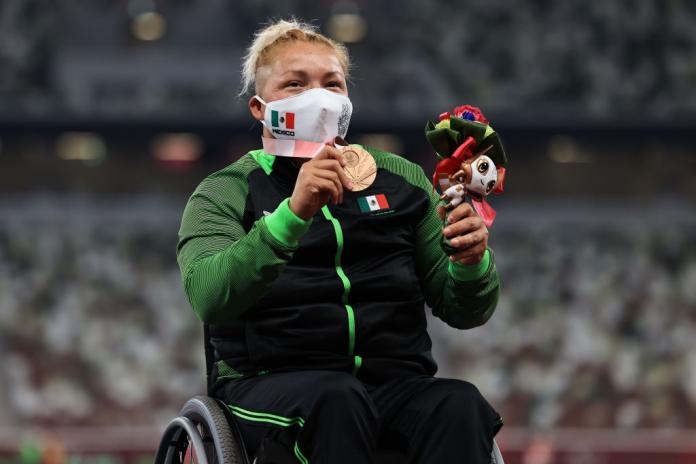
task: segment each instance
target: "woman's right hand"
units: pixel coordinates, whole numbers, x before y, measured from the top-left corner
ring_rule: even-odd
[[[343,203],[343,189],[352,190],[352,185],[343,168],[345,161],[341,152],[334,147],[326,145],[319,154],[301,166],[289,204],[290,209],[298,216],[305,220],[309,220],[324,206],[332,199],[334,204]]]

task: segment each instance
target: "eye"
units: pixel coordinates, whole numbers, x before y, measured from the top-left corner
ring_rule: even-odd
[[[344,84],[338,81],[332,81],[325,84],[325,88],[329,89],[333,91],[340,91],[344,89],[345,88]]]
[[[302,84],[298,81],[291,81],[286,84],[286,87],[300,87],[301,85]]]
[[[489,164],[486,160],[482,160],[478,163],[477,168],[478,172],[485,175],[489,168]]]
[[[495,187],[496,183],[496,181],[494,180],[492,180],[488,182],[486,186],[486,193],[488,193]]]

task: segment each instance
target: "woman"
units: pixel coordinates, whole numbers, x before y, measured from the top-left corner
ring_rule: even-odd
[[[223,399],[238,419],[250,451],[261,456],[283,446],[301,462],[373,463],[376,446],[403,450],[410,462],[489,462],[493,437],[503,422],[472,384],[457,380],[435,378],[436,365],[431,356],[424,309],[426,301],[436,315],[452,326],[468,329],[482,324],[493,314],[500,287],[492,253],[487,247],[488,230],[467,204],[459,205],[450,215],[451,223],[443,230],[436,212],[438,199],[420,167],[396,155],[369,148],[358,160],[376,167],[367,180],[347,177],[347,158],[331,141],[345,135],[351,108],[346,81],[350,62],[345,48],[298,21],[280,21],[257,32],[244,63],[244,91],[254,85],[256,92],[248,104],[252,116],[263,123],[263,150],[252,151],[229,166],[207,177],[192,194],[184,211],[177,250],[185,291],[194,310],[210,327],[215,356],[213,395]],[[444,233],[458,251],[448,259],[439,243]]]

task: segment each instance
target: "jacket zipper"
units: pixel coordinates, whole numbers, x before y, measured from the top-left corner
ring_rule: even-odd
[[[348,299],[351,288],[351,283],[344,271],[341,264],[341,260],[344,244],[343,234],[341,226],[337,219],[333,217],[327,206],[323,206],[322,211],[325,218],[332,223],[336,237],[337,247],[334,264],[337,273],[342,283],[343,287],[342,302],[346,310],[348,325],[348,356],[353,357],[354,363],[353,374],[356,374],[362,363],[362,357],[354,355],[355,341],[355,322],[354,309],[348,304]]]

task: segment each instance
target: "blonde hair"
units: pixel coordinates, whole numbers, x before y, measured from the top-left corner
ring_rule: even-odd
[[[350,63],[348,51],[344,45],[325,36],[317,31],[317,27],[293,17],[287,20],[279,20],[264,27],[256,32],[243,60],[242,75],[242,87],[239,96],[246,94],[252,86],[256,84],[256,73],[259,68],[269,62],[270,51],[278,45],[294,41],[300,41],[320,43],[329,46],[335,52],[347,79],[349,74]]]

